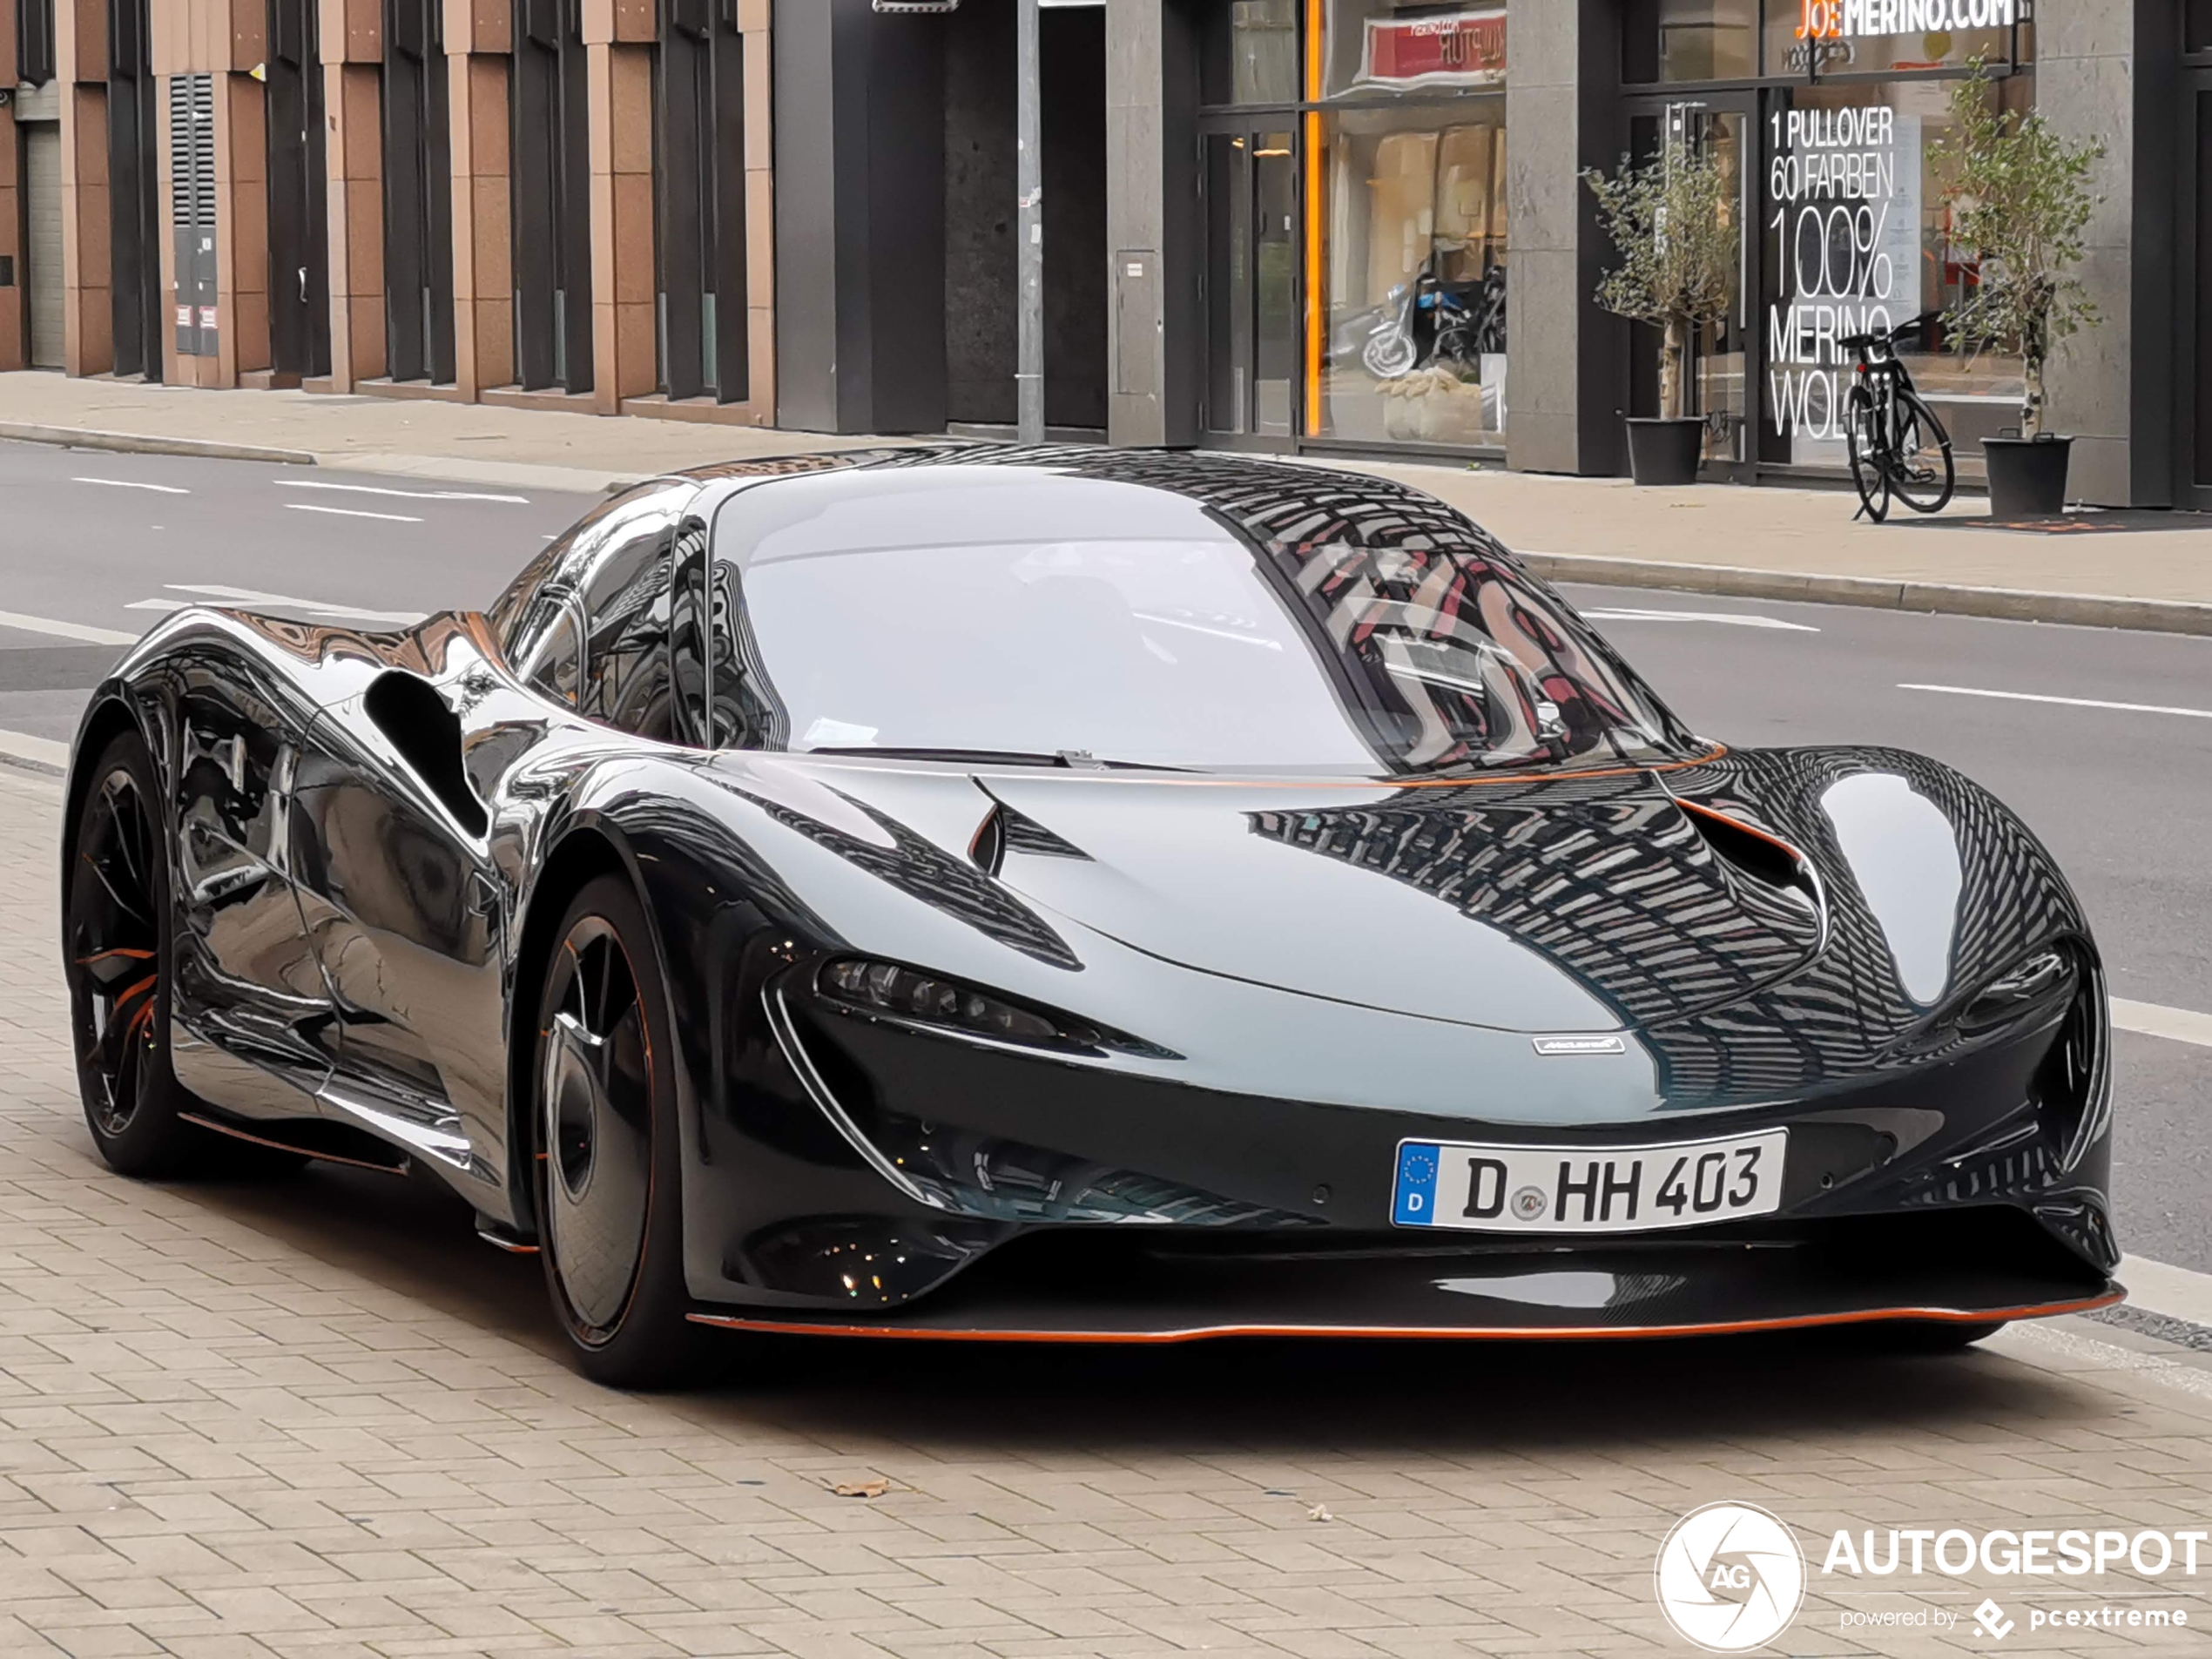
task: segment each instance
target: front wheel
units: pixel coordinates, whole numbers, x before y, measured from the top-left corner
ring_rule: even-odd
[[[1865,512],[1875,523],[1885,521],[1889,503],[1889,485],[1874,401],[1865,385],[1853,385],[1846,404],[1845,432],[1851,472]]]
[[[682,1260],[681,1157],[668,1001],[641,903],[626,881],[605,875],[589,882],[568,906],[538,998],[534,1076],[536,1190],[542,1257],[552,1303],[584,1374],[609,1386],[664,1387],[685,1380],[697,1358],[698,1328],[686,1321],[690,1306]]]
[[[75,829],[63,901],[65,961],[71,994],[70,1021],[83,1104],[91,1136],[103,1160],[120,1174],[163,1179],[192,1172],[204,1147],[199,1132],[179,1116],[192,1103],[172,1070],[168,854],[157,818],[160,797],[149,751],[137,732],[115,736],[94,759]]]
[[[1379,380],[1395,380],[1411,372],[1419,361],[1419,348],[1408,332],[1401,327],[1393,326],[1372,336],[1363,349],[1362,362],[1371,375]]]
[[[1898,394],[1891,489],[1910,508],[1925,515],[1938,512],[1951,501],[1955,487],[1955,465],[1950,437],[1934,412],[1916,392],[1905,388]]]

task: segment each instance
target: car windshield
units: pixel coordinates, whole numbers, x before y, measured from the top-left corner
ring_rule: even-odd
[[[1656,758],[1679,748],[1680,731],[1580,619],[1496,557],[1470,525],[1464,549],[1253,542],[1200,502],[1164,489],[1022,468],[966,466],[864,471],[779,480],[731,497],[716,518],[718,584],[742,616],[727,671],[739,681],[757,745],[799,752],[964,752],[1180,768],[1407,771]]]

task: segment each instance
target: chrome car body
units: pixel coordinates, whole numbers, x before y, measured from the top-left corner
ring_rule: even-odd
[[[711,468],[631,490],[544,553],[498,607],[377,634],[196,608],[160,622],[91,698],[78,753],[135,728],[153,756],[172,871],[172,1064],[206,1127],[336,1159],[432,1171],[475,1208],[493,1242],[533,1248],[540,1081],[524,1061],[560,912],[584,880],[613,871],[641,895],[672,1008],[685,1279],[700,1320],[748,1329],[1154,1340],[1236,1331],[1490,1335],[1641,1334],[1909,1317],[1986,1323],[2110,1301],[2108,1030],[2098,955],[2078,902],[2015,815],[1954,770],[1886,748],[1734,750],[1696,738],[1561,599],[1451,509],[1377,478],[1225,457],[934,448]],[[840,494],[873,491],[916,520],[1011,475],[1032,511],[1095,512],[1092,485],[1169,499],[1278,571],[1319,657],[1343,647],[1353,592],[1331,588],[1332,552],[1418,561],[1453,549],[1487,619],[1540,658],[1528,763],[1490,766],[1413,747],[1366,767],[1124,765],[792,752],[734,576],[743,513],[805,477],[833,544]],[[1393,1217],[1401,1146],[1457,1142],[1602,1149],[1770,1128],[1790,1137],[1779,1208],[1761,1218],[1601,1235],[1408,1229]],[[1589,701],[1617,705],[1612,734],[1571,732]],[[730,746],[736,729],[771,732],[774,746]]]

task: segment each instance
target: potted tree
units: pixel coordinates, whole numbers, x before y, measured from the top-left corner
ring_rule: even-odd
[[[1639,167],[1626,154],[1614,174],[1591,168],[1581,174],[1595,196],[1601,226],[1612,243],[1618,262],[1602,280],[1595,295],[1598,305],[1617,315],[1657,326],[1662,332],[1659,418],[1628,418],[1631,473],[1639,484],[1693,482],[1702,451],[1703,421],[1685,414],[1690,342],[1699,329],[1728,315],[1740,246],[1733,185],[1718,158],[1676,138],[1669,140],[1658,156]]]
[[[1944,317],[1953,346],[1965,352],[1990,348],[2021,358],[2025,386],[2018,435],[1983,439],[1993,516],[2054,516],[2063,511],[2072,439],[2045,431],[2045,369],[2052,344],[2098,320],[2098,311],[2070,269],[2084,254],[2084,235],[2095,200],[2086,185],[2090,170],[2106,152],[2101,141],[2069,141],[2048,127],[2040,114],[2000,109],[1979,61],[1971,78],[1954,84],[1951,94],[1952,132],[1931,145],[1932,160],[1947,175],[1943,194],[1951,209],[1950,241],[1975,273]]]

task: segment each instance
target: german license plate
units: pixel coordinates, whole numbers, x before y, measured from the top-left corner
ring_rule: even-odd
[[[1626,1147],[1496,1145],[1406,1141],[1399,1148],[1392,1217],[1397,1224],[1501,1232],[1591,1233],[1669,1229],[1770,1214],[1780,1207],[1787,1130],[1720,1138]]]

